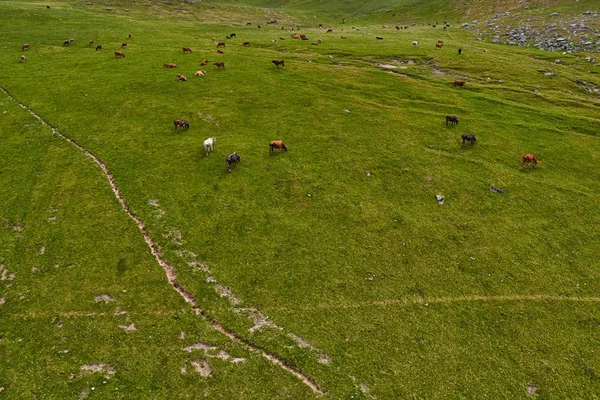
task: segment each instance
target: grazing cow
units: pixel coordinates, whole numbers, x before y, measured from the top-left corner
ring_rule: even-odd
[[[523,168],[526,164],[530,164],[533,165],[534,169],[537,165],[537,160],[535,155],[533,154],[524,154],[522,158],[522,164]]]
[[[329,29],[325,32],[328,33],[333,33],[333,30],[331,29]]]
[[[96,47],[95,51],[102,50],[102,46],[100,45],[96,46]]]
[[[446,125],[448,126],[449,121],[451,123],[449,124],[456,125],[460,122],[456,116],[452,115],[447,115],[446,118]]]
[[[163,67],[168,68],[176,68],[177,66],[177,64],[173,63],[165,63],[163,66]]]
[[[218,42],[217,47],[225,47],[226,43],[225,45],[225,42]]]
[[[322,40],[321,39],[317,39],[317,43],[320,44],[322,44]]]
[[[174,120],[175,131],[178,127],[189,128],[190,126],[189,122],[186,120]]]
[[[461,55],[462,51],[462,48],[459,48],[458,50],[458,54]]]
[[[95,43],[95,41],[94,40],[90,40],[89,43],[89,45],[94,45]]]
[[[132,34],[128,34],[128,37],[129,39],[132,38]]]
[[[187,81],[187,79],[184,75],[178,74],[177,73],[178,80],[181,81]]]
[[[436,43],[436,49],[439,48],[441,49],[443,47],[443,43]]]
[[[272,63],[278,67],[280,67],[278,66],[284,67],[284,60],[272,60]]]
[[[300,34],[300,38],[302,38],[302,39],[306,37],[306,35],[304,34]]]
[[[253,23],[250,22],[246,23],[246,26],[251,26],[252,24]]]
[[[348,37],[344,36],[339,37],[342,39],[346,39]]]
[[[67,46],[71,44],[72,43],[68,40],[63,42],[63,46]]]
[[[380,36],[376,36],[376,39],[379,40],[383,40],[384,38]]]
[[[465,82],[461,80],[456,80],[453,82],[453,86],[455,87],[457,86],[462,88],[465,84]]]
[[[233,33],[228,36],[226,37],[229,39],[234,38],[237,36],[235,35],[237,34]]]
[[[291,37],[293,39],[298,39],[301,37],[297,34],[292,34]]]
[[[257,25],[257,28],[260,28],[258,29],[262,28],[261,25]]]
[[[282,149],[282,151],[287,152],[288,149],[287,148],[281,139],[276,141],[271,141],[269,144],[270,150],[270,154],[272,154],[273,153],[275,149]]]
[[[475,135],[471,134],[463,134],[462,136],[461,134],[462,143],[464,146],[465,142],[470,142],[471,144],[475,144],[477,139],[476,139]]]
[[[420,45],[420,42],[416,41],[413,41],[412,44],[413,46],[417,46]]]
[[[123,52],[119,51],[115,51],[114,53],[115,57],[120,57],[125,58],[125,54]]]
[[[234,152],[226,158],[226,161],[228,166],[228,170],[230,173],[232,172],[231,167],[239,163],[241,159],[241,157],[235,152]]]
[[[127,43],[123,42],[122,44],[122,48],[126,48],[127,47]]]
[[[26,44],[23,44],[22,49],[22,51],[29,50],[30,46],[28,43],[24,43]]]
[[[23,62],[26,62],[27,60],[27,59],[25,55],[21,55],[20,59],[22,63]]]
[[[216,40],[215,36],[214,38],[213,36],[212,41],[215,42]]]
[[[219,49],[216,51],[220,54],[224,54],[224,51]]]
[[[282,41],[286,39],[284,37],[280,37],[281,38],[278,40],[282,40]]]
[[[215,66],[217,66],[218,69],[221,68],[225,69],[225,63],[223,62],[216,62],[212,64]]]
[[[216,142],[216,138],[215,137],[211,137],[211,138],[206,139],[203,143],[206,155],[206,156],[210,155],[208,154],[213,151],[214,142]]]
[[[199,70],[201,71],[196,71],[194,75],[197,76],[204,76],[206,72],[205,70]]]
[[[204,66],[208,64],[209,62],[210,61],[206,60],[202,62],[201,61],[201,66]]]
[[[249,41],[245,41],[243,44],[243,46],[247,47],[250,46],[250,42]]]
[[[182,47],[183,53],[190,53],[192,52],[191,48],[187,47],[183,47],[183,49]]]

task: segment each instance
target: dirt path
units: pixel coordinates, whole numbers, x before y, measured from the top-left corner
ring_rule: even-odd
[[[325,392],[320,388],[306,375],[296,368],[286,364],[278,357],[254,345],[227,329],[207,314],[201,309],[191,293],[186,290],[177,280],[177,275],[173,266],[163,259],[158,247],[149,234],[141,218],[132,212],[127,202],[121,194],[113,176],[108,167],[100,158],[76,142],[72,139],[67,137],[27,106],[20,102],[3,87],[0,85],[0,90],[8,97],[22,108],[27,111],[44,125],[49,127],[54,134],[73,145],[80,151],[94,161],[101,169],[108,181],[115,196],[123,209],[136,224],[141,232],[147,245],[158,263],[162,267],[166,274],[168,281],[171,285],[183,298],[192,308],[194,312],[215,329],[226,336],[233,342],[238,344],[250,351],[259,353],[266,359],[275,365],[279,366],[299,379],[315,393],[325,396]]]

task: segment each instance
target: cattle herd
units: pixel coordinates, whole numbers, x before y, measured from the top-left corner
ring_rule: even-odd
[[[239,163],[242,158],[235,152],[227,156],[226,160],[228,171],[231,172],[231,168]],[[269,143],[270,155],[278,148],[285,153],[289,150],[282,140],[276,140]],[[537,157],[533,154],[526,154],[522,156],[522,167],[529,165],[537,167]],[[203,144],[207,157],[213,150],[216,139],[214,136],[205,140]],[[462,134],[461,139],[463,146],[467,141],[473,146],[477,140],[474,134]],[[190,128],[188,120],[178,119],[174,121],[175,131],[179,128]],[[446,115],[446,125],[457,125],[459,121],[456,115]],[[216,45],[218,53],[222,54],[225,52],[219,48],[226,48],[226,42],[220,41]],[[462,88],[465,86],[465,81],[461,80],[455,80],[452,86]],[[297,39],[308,40],[305,34],[291,34],[292,39]],[[125,58],[125,52],[118,50],[114,52],[115,58]],[[276,67],[284,67],[284,60],[271,60]],[[225,62],[219,61],[212,64],[219,69],[225,69]],[[169,69],[178,67],[176,63],[166,63],[162,66]],[[70,39],[63,42],[63,46],[70,46],[75,43],[75,39]],[[435,45],[435,49],[442,49],[444,45],[443,40],[439,40]],[[26,43],[22,45],[21,51],[26,51],[30,50],[30,44]],[[184,82],[188,80],[183,74],[177,74],[177,79]],[[183,53],[192,53],[191,47],[182,47]],[[205,75],[206,71],[200,70],[193,75],[197,76],[201,76]],[[244,41],[242,47],[250,47],[250,41]],[[235,33],[232,33],[225,38],[230,39],[237,37]],[[20,61],[23,62],[27,61],[27,57],[21,54]],[[124,41],[121,45],[121,49],[127,48],[128,44]],[[396,30],[403,29],[408,29],[408,26],[400,27],[396,25]],[[201,67],[207,65],[210,61],[206,60],[201,63]],[[311,44],[318,45],[323,42],[319,39]],[[95,45],[95,40],[91,40],[87,43],[91,46]],[[417,46],[422,43],[413,40],[412,45]],[[97,45],[95,50],[98,51],[102,50],[102,45]],[[376,36],[376,40],[383,40],[383,36]],[[326,33],[332,33],[334,29],[328,29]],[[458,48],[458,54],[462,54],[462,48]],[[354,30],[360,30],[360,28],[351,27]],[[127,38],[131,39],[133,35],[129,34]],[[444,22],[444,29],[449,25]],[[346,36],[341,36],[341,39],[346,39]],[[319,29],[323,29],[322,25],[319,25]],[[283,36],[279,40],[286,40]],[[215,42],[216,38],[211,38]]]

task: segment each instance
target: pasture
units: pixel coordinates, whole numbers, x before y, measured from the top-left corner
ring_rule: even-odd
[[[416,24],[405,31],[382,27],[386,12],[341,23],[335,11],[313,18],[315,9],[274,9],[215,3],[46,2],[6,1],[0,2],[0,87],[0,170],[0,397],[13,398],[421,398],[594,398],[600,396],[600,275],[597,258],[600,248],[599,94],[600,66],[582,60],[587,54],[560,54],[477,41],[456,23],[444,31]],[[288,151],[270,151],[269,142],[283,139]],[[226,157],[236,151],[242,160],[229,171]],[[521,165],[523,154],[536,155],[537,167]],[[461,135],[475,134],[477,143],[462,144]],[[104,172],[87,151],[108,168],[114,188]],[[217,138],[209,154],[202,143],[210,137]],[[455,115],[461,123],[446,125],[446,115]],[[189,121],[189,128],[173,126],[176,119]],[[305,34],[308,40],[292,40],[292,33]],[[145,232],[157,251],[152,255]],[[43,122],[17,104],[29,107]]]

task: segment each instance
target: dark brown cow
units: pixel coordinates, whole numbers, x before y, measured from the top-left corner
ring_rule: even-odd
[[[96,46],[96,47],[95,51],[102,50],[102,46],[100,45]]]
[[[243,46],[247,47],[250,46],[250,42],[249,41],[245,41],[243,44]]]
[[[471,134],[465,134],[461,135],[461,137],[462,143],[464,146],[465,142],[470,142],[471,144],[475,144],[477,139],[476,139],[475,135]]]
[[[165,63],[163,66],[163,67],[168,68],[176,68],[177,66],[177,64],[173,63]]]
[[[447,115],[446,118],[446,125],[448,126],[449,122],[452,125],[456,125],[460,122],[459,121],[457,117],[458,116],[451,115]]]
[[[339,37],[342,39],[346,39],[348,37],[344,36]]]
[[[122,48],[126,48],[127,47],[127,43],[123,42],[122,44]]]
[[[95,41],[94,40],[90,40],[89,43],[89,45],[94,45],[95,43]]]
[[[183,47],[183,49],[182,47],[183,53],[190,53],[192,52],[191,48],[187,47]]]
[[[376,36],[376,39],[379,40],[383,40],[384,38],[380,36]]]
[[[287,152],[288,149],[287,148],[283,142],[282,140],[277,140],[275,141],[271,141],[269,144],[270,150],[270,154],[272,154],[273,153],[275,149],[282,149],[283,152]]]
[[[462,88],[465,84],[465,81],[460,80],[456,80],[453,82],[453,86],[456,87],[457,87],[457,86]]]
[[[333,33],[333,30],[331,29],[329,29],[325,32],[328,33]]]
[[[204,66],[208,64],[209,62],[210,61],[206,60],[202,62],[201,61],[201,66]]]
[[[285,40],[285,38],[283,37],[278,38],[281,40]]]
[[[216,51],[220,54],[224,54],[224,51],[219,49]]]
[[[436,43],[436,50],[437,48],[441,49],[443,47],[443,43]]]
[[[459,48],[458,50],[458,54],[461,55],[462,51],[462,48]]]
[[[523,168],[526,164],[530,164],[533,165],[534,169],[537,165],[537,159],[535,155],[533,154],[524,154],[522,158],[522,162]]]
[[[132,34],[128,34],[128,38],[132,38]]]
[[[125,58],[125,54],[123,52],[119,51],[115,51],[114,53],[115,57],[120,57]]]
[[[178,127],[189,128],[190,126],[189,122],[186,120],[174,120],[175,131]]]
[[[217,47],[224,47],[226,46],[225,42],[218,42]]]
[[[23,44],[22,49],[22,51],[29,50],[30,46],[28,43],[24,43],[26,44]]]
[[[223,62],[216,62],[212,64],[215,66],[217,66],[218,69],[221,68],[225,69],[225,63]]]
[[[284,67],[284,60],[272,60],[272,63],[278,67],[280,67],[278,66]]]

